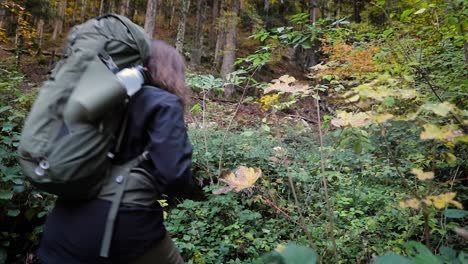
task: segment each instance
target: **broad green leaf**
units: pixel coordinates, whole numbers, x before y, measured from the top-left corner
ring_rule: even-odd
[[[400,21],[402,21],[409,17],[412,13],[413,13],[414,9],[408,9],[404,11],[400,16]]]
[[[370,263],[375,264],[413,264],[415,263],[411,260],[407,258],[400,255],[398,255],[394,253],[387,253],[383,256],[379,257]]]
[[[279,251],[279,254],[283,257],[284,261],[284,263],[293,264],[315,264],[317,260],[314,250],[310,248],[293,244],[288,244],[287,246]]]
[[[444,211],[444,215],[449,218],[463,218],[468,216],[468,212],[467,210],[451,209],[447,209]]]
[[[12,198],[13,196],[13,192],[11,191],[4,190],[0,190],[0,200],[8,200]]]
[[[442,263],[427,247],[420,243],[415,241],[410,241],[404,244],[404,245],[406,249],[406,253],[409,255],[415,264],[442,264]]]
[[[19,215],[20,214],[20,210],[16,209],[12,209],[14,210],[8,210],[7,215],[13,217],[15,217]]]

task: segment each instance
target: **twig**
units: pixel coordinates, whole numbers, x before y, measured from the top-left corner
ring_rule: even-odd
[[[332,240],[333,250],[333,252],[336,262],[338,257],[337,250],[336,242],[334,234],[334,228],[333,213],[329,197],[327,180],[325,172],[325,163],[323,151],[323,137],[321,127],[321,116],[320,111],[319,100],[320,99],[316,98],[317,123],[318,131],[319,131],[320,147],[321,166],[322,180],[324,188],[326,203],[327,207],[328,217],[330,232],[330,236]]]
[[[244,87],[243,92],[231,119],[230,120],[228,125],[225,130],[221,144],[220,154],[218,170],[218,175],[221,175],[222,167],[222,163],[224,150],[224,146],[227,135],[231,127],[232,123],[236,116],[245,97],[248,85],[250,84],[250,78],[249,78],[247,83]],[[256,73],[256,71],[260,68],[257,68],[252,72],[251,77]]]
[[[289,183],[291,187],[292,192],[295,202],[297,208],[299,213],[300,218],[300,222],[301,226],[302,227],[305,234],[309,241],[309,245],[313,248],[316,253],[317,258],[319,264],[321,261],[320,255],[319,255],[316,247],[312,239],[305,223],[305,219],[302,213],[301,207],[298,200],[292,178],[290,174],[291,173],[288,173],[288,177]]]

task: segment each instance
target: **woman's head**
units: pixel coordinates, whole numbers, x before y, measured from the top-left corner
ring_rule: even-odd
[[[188,93],[185,82],[185,64],[183,59],[176,49],[170,46],[166,42],[159,40],[152,40],[151,47],[151,54],[148,63],[148,69],[150,80],[149,79],[150,84],[154,85],[160,88],[168,91],[178,96],[184,105],[186,104],[188,97],[187,93]]]

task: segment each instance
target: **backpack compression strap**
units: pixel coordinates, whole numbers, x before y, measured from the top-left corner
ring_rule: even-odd
[[[118,188],[115,193],[112,199],[112,203],[107,217],[100,253],[100,257],[108,257],[111,243],[115,220],[117,215],[124,192],[126,185],[127,179],[130,175],[130,170],[138,165],[138,164],[147,159],[148,152],[146,151],[140,155],[136,158],[120,166],[115,166],[112,171],[112,176],[114,181],[118,184]]]

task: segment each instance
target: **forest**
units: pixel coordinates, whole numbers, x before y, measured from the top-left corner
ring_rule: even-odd
[[[185,117],[190,139],[194,147],[192,168],[197,185],[197,196],[186,200],[164,197],[158,202],[165,208],[165,224],[186,263],[441,263],[468,264],[468,69],[468,0],[100,0],[0,0],[0,263],[37,263],[36,252],[44,223],[56,197],[33,187],[23,175],[18,160],[17,148],[23,124],[39,90],[55,63],[61,58],[68,34],[73,27],[95,17],[109,13],[123,14],[139,25],[152,37],[166,41],[183,55],[187,68],[186,83],[192,93]]]

